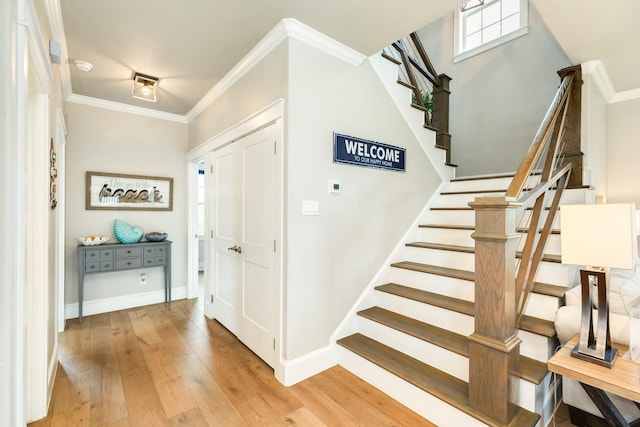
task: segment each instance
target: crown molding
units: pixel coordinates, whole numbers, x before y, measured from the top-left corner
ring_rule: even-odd
[[[200,100],[186,115],[188,121],[193,120],[197,116],[257,64],[282,42],[288,38],[294,38],[355,66],[359,65],[366,59],[364,55],[296,20],[291,18],[287,18],[282,20],[240,61],[211,89]]]
[[[583,75],[590,75],[598,88],[605,98],[607,102],[610,102],[616,93],[614,87],[602,62],[598,60],[593,60],[581,64]]]
[[[610,102],[613,103],[621,102],[640,99],[640,88],[635,88],[637,89],[633,89],[621,92],[616,93],[613,97]]]
[[[139,115],[153,118],[171,121],[187,124],[188,122],[186,116],[135,106],[81,95],[72,94],[65,100],[68,102],[96,107],[110,110],[120,112]]]

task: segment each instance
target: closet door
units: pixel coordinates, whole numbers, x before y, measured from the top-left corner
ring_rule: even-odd
[[[213,270],[212,275],[214,294],[214,317],[268,364],[273,366],[275,351],[275,287],[274,271],[276,252],[275,229],[276,172],[275,125],[252,133],[214,152],[212,161],[213,171],[213,195],[212,199],[213,225]]]
[[[275,313],[274,269],[275,255],[275,172],[276,168],[275,155],[275,125],[249,135],[239,142],[242,146],[242,224],[239,243],[242,248],[241,261],[241,308],[238,329],[238,338],[267,363],[273,367],[275,351],[274,337]]]
[[[223,325],[233,333],[237,335],[237,323],[240,295],[240,266],[238,258],[240,254],[232,249],[236,244],[241,220],[240,175],[237,165],[239,161],[238,144],[231,144],[213,152],[211,163],[213,169],[212,178],[212,196],[211,200],[212,224],[211,236],[213,240],[212,261],[213,268],[210,275],[212,282],[214,301],[214,317]]]

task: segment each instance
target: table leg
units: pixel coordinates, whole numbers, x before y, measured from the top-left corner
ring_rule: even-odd
[[[604,417],[608,425],[616,427],[630,427],[629,423],[624,418],[620,412],[615,406],[605,392],[601,390],[583,383],[580,383],[583,388]]]

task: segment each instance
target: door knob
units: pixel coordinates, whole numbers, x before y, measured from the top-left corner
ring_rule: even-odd
[[[242,248],[239,246],[235,245],[232,247],[230,247],[226,250],[231,250],[236,252],[238,253],[242,253]]]

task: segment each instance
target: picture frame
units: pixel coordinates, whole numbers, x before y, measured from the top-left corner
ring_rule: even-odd
[[[160,211],[173,211],[173,178],[152,176],[87,171],[85,175],[85,210],[137,210]]]

